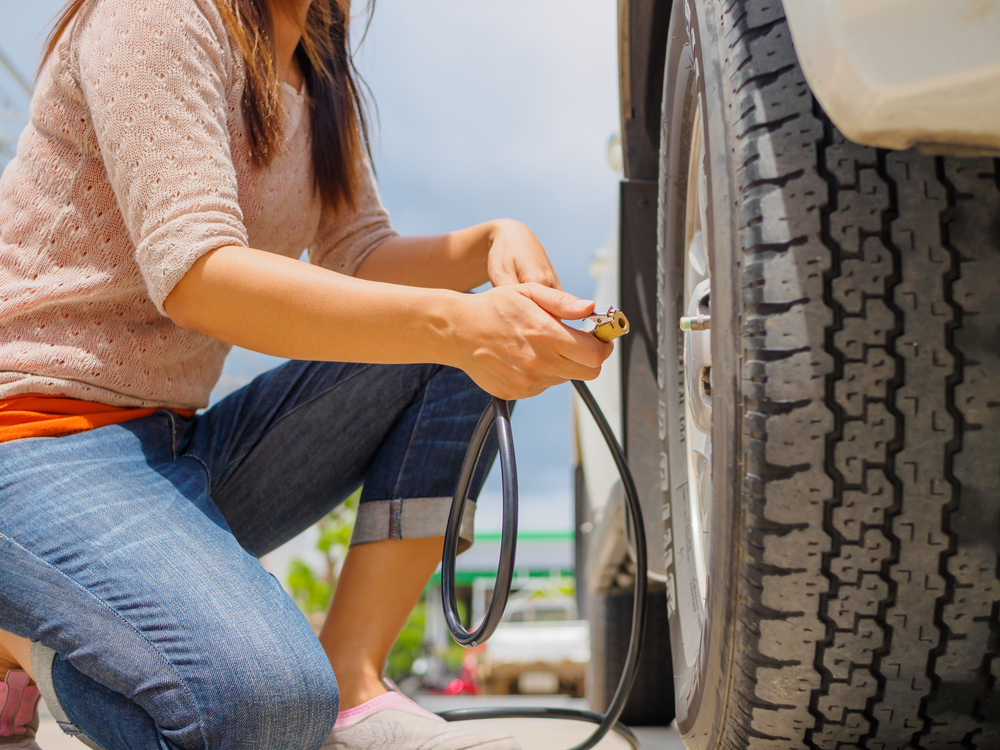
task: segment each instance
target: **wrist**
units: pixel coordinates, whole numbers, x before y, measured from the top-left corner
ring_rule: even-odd
[[[428,328],[429,356],[427,361],[463,369],[466,350],[464,343],[475,295],[447,290],[434,290],[433,295],[425,309],[425,317]]]
[[[496,239],[502,234],[509,231],[520,224],[517,221],[509,218],[502,218],[488,221],[484,225],[487,229],[487,249],[491,248]]]

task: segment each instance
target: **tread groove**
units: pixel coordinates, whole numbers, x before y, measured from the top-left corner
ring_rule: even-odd
[[[954,421],[953,434],[945,448],[944,475],[952,490],[951,502],[944,507],[942,529],[949,539],[948,546],[939,555],[939,573],[947,583],[945,594],[936,599],[933,618],[939,629],[939,644],[929,652],[927,671],[932,691],[921,701],[920,716],[925,726],[915,737],[915,745],[924,747],[923,740],[929,736],[933,723],[928,707],[939,695],[941,679],[936,669],[939,658],[947,652],[950,631],[944,619],[945,606],[954,603],[957,580],[949,571],[948,559],[956,554],[959,540],[951,528],[951,517],[960,507],[961,485],[954,475],[953,467],[955,454],[962,449],[963,416],[955,404],[955,389],[962,381],[962,354],[954,345],[954,331],[962,325],[962,310],[954,301],[953,286],[959,275],[959,254],[948,238],[948,216],[953,213],[956,205],[956,187],[946,178],[943,158],[938,156],[935,160],[935,170],[938,181],[945,187],[946,206],[941,212],[941,245],[949,253],[950,263],[944,274],[944,301],[953,311],[954,318],[945,327],[946,345],[954,360],[954,370],[946,379],[946,403],[948,411]]]

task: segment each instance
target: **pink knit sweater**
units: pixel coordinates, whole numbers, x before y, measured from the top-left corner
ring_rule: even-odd
[[[325,211],[313,191],[307,103],[288,86],[284,87],[287,116],[284,147],[266,171],[251,166],[240,104],[244,79],[241,62],[228,40],[215,0],[90,0],[59,43],[38,84],[16,156],[0,178],[0,400],[24,393],[58,394],[120,406],[202,407],[219,376],[229,346],[202,334],[180,329],[163,313],[163,301],[200,255],[225,245],[248,246],[294,258],[308,248],[310,262],[350,275],[376,246],[394,233],[370,175],[355,211]]]

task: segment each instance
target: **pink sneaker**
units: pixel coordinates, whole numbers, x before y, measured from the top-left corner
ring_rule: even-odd
[[[0,746],[5,750],[41,750],[34,740],[39,721],[37,711],[40,690],[31,681],[27,673],[21,670],[9,670],[0,685]]]
[[[424,750],[431,748],[438,750],[521,750],[519,743],[510,736],[462,729],[461,724],[450,724],[434,714],[427,711],[397,692],[389,692],[354,708],[340,713],[332,733],[322,747],[325,750]]]

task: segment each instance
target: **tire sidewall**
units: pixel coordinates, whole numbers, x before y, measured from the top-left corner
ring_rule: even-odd
[[[666,431],[662,430],[661,488],[669,494],[670,519],[664,519],[668,598],[678,727],[689,749],[715,747],[725,727],[737,616],[742,515],[740,497],[742,466],[740,424],[740,270],[732,206],[733,182],[722,86],[717,27],[708,22],[705,5],[691,0],[679,0],[673,8],[665,66],[663,106],[661,114],[657,259],[658,365],[661,410],[666,411]],[[683,315],[686,195],[693,120],[699,102],[705,148],[708,195],[706,238],[712,282],[712,383],[713,401],[712,476],[713,489],[707,597],[699,623],[692,598],[697,595],[691,535],[685,440],[683,338],[676,321]],[[685,644],[685,633],[701,633],[696,655],[688,660],[693,647]]]

